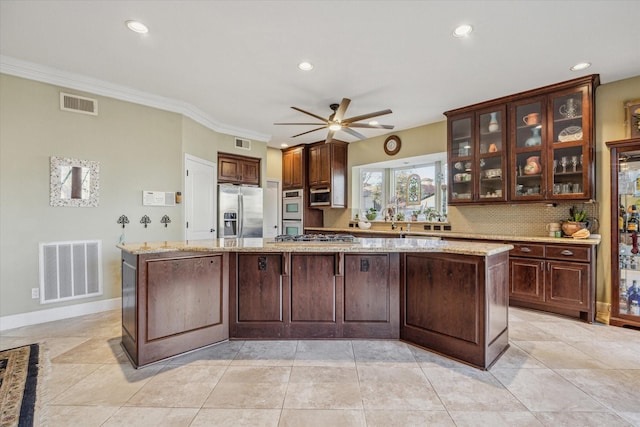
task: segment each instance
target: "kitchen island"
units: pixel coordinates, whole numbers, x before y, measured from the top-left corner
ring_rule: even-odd
[[[196,241],[125,244],[117,246],[122,250],[122,345],[135,366],[140,367],[195,349],[228,339],[350,339],[364,338],[401,339],[486,370],[508,348],[508,278],[510,245],[415,239],[362,238],[351,242],[288,242],[274,243],[272,239],[217,239]]]

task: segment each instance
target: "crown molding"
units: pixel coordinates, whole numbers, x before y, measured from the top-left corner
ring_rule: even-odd
[[[181,114],[216,132],[264,142],[270,141],[270,135],[260,133],[223,124],[216,121],[201,110],[190,104],[180,101],[160,96],[78,74],[68,72],[3,55],[0,55],[0,73],[6,74],[103,96]]]

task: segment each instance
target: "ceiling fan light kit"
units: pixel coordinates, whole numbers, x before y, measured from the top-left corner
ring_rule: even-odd
[[[352,117],[344,119],[344,117],[351,100],[347,98],[343,98],[340,104],[331,104],[330,107],[334,112],[327,118],[314,114],[297,107],[290,108],[308,115],[320,121],[320,123],[273,123],[276,125],[299,125],[312,126],[316,125],[320,127],[292,136],[292,138],[298,137],[319,130],[328,128],[329,131],[325,140],[326,143],[331,142],[335,132],[342,131],[361,140],[367,137],[351,128],[388,129],[393,129],[394,125],[382,125],[375,121],[367,123],[356,123],[363,120],[367,120],[375,117],[392,113],[390,109],[383,110],[375,112]]]

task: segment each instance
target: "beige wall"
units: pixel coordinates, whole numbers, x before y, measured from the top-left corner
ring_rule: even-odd
[[[120,215],[127,215],[131,223],[124,229],[126,241],[182,240],[183,236],[183,204],[172,207],[142,207],[142,190],[182,191],[184,152],[215,162],[218,150],[262,158],[262,178],[266,173],[266,143],[253,141],[251,151],[235,149],[232,136],[217,133],[181,115],[101,96],[97,96],[0,73],[0,317],[119,297],[121,293],[119,250],[115,247],[123,230],[116,222]],[[45,242],[98,239],[102,241],[104,296],[95,298],[41,305],[38,300],[31,299],[31,288],[38,288],[38,243]],[[49,162],[50,156],[67,157],[100,162],[100,206],[92,208],[49,207]],[[59,105],[59,91],[69,92],[98,99],[99,116],[93,116],[61,111]],[[146,229],[139,222],[142,215],[148,215],[152,221]],[[166,213],[172,220],[166,229],[159,221]]]

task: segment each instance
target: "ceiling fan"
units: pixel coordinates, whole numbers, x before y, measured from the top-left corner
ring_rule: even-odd
[[[375,117],[392,113],[390,109],[375,112],[352,117],[344,119],[344,116],[351,100],[347,98],[343,98],[340,104],[331,104],[330,107],[334,112],[328,118],[324,118],[318,115],[308,112],[297,107],[290,107],[293,109],[313,117],[323,123],[273,123],[276,125],[321,125],[320,127],[292,136],[293,138],[323,129],[328,128],[329,130],[325,142],[327,143],[331,142],[335,133],[339,131],[343,131],[351,135],[360,139],[366,139],[366,137],[352,128],[366,128],[393,129],[394,125],[383,125],[375,123],[357,123],[357,122]]]

